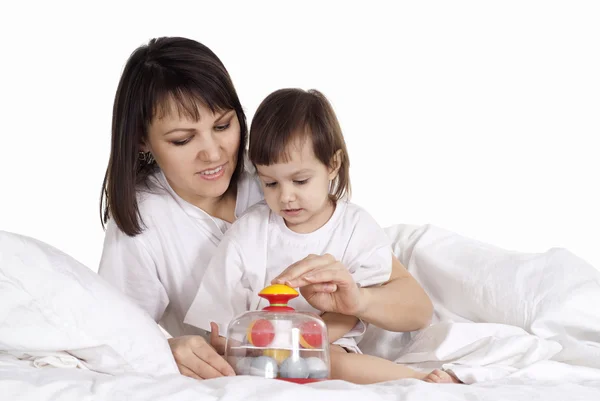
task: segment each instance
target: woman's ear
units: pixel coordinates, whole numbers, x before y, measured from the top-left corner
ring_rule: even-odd
[[[143,139],[140,140],[139,150],[140,152],[144,152],[145,153],[150,152],[150,148],[148,144],[147,145],[147,140]]]
[[[330,181],[334,180],[337,176],[341,167],[342,159],[342,150],[338,149],[332,157],[329,164],[329,174],[328,176]]]

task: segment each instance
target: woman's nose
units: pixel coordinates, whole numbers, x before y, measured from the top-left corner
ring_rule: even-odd
[[[198,152],[198,156],[203,162],[212,163],[220,161],[221,156],[221,152],[219,143],[213,139],[209,137],[201,140],[201,144]]]

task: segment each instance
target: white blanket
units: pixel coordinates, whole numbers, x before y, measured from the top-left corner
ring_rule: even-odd
[[[358,400],[415,400],[430,399],[461,400],[530,400],[535,397],[549,401],[571,399],[600,400],[600,312],[593,307],[600,304],[600,272],[564,249],[554,249],[538,254],[511,252],[478,242],[435,227],[397,225],[387,230],[395,245],[395,254],[431,295],[435,308],[435,318],[430,327],[415,333],[391,333],[371,326],[360,345],[364,351],[424,370],[441,367],[451,370],[469,385],[435,385],[413,380],[405,380],[370,386],[362,386],[336,381],[305,385],[248,377],[226,378],[201,382],[186,378],[177,373],[164,337],[147,316],[72,258],[39,241],[0,231],[0,399],[45,400],[259,400],[314,401],[323,399]]]
[[[500,378],[526,370],[529,376],[543,379],[556,377],[545,361],[567,362],[572,365],[600,369],[600,310],[595,306],[600,304],[600,272],[565,249],[553,249],[537,254],[511,252],[461,236],[434,226],[415,227],[398,225],[386,229],[395,242],[395,252],[414,277],[420,282],[433,300],[435,311],[434,324],[422,331],[400,335],[372,328],[360,345],[364,352],[371,353],[424,370],[440,366],[453,371],[463,382],[472,383]],[[573,381],[577,379],[577,370],[570,370]],[[586,378],[590,371],[583,368],[582,373]]]

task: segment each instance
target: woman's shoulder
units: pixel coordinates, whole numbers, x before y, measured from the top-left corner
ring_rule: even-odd
[[[260,181],[253,166],[249,162],[245,162],[245,168],[238,180],[237,194],[235,215],[238,217],[242,216],[251,207],[264,200],[264,195]]]
[[[229,228],[225,233],[222,242],[223,246],[228,246],[232,243],[236,244],[239,249],[245,252],[262,249],[267,231],[270,223],[270,210],[267,204],[263,200],[249,207]]]
[[[144,220],[152,219],[153,216],[166,213],[176,202],[172,194],[170,193],[168,185],[160,172],[156,172],[146,178],[146,180],[136,186],[136,198],[140,217]]]
[[[351,222],[355,225],[362,226],[360,227],[364,228],[368,227],[374,230],[382,230],[381,226],[376,220],[374,216],[363,207],[355,203],[345,200],[341,202],[344,206],[344,210],[343,215],[345,220]]]

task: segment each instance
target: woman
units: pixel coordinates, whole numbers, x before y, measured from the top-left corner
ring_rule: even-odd
[[[107,227],[99,273],[146,311],[174,338],[169,339],[173,354],[182,374],[201,379],[235,374],[232,369],[207,341],[207,336],[182,322],[201,282],[204,270],[224,233],[235,219],[263,196],[253,169],[245,160],[247,133],[246,118],[227,70],[212,51],[198,42],[183,38],[158,38],[135,50],[127,62],[116,93],[113,112],[111,155],[104,180],[101,204],[102,223]],[[385,284],[376,288],[358,288],[346,268],[328,255],[312,255],[287,268],[276,280],[300,288],[301,293],[316,309],[351,315],[390,331],[414,331],[427,325],[432,314],[432,305],[424,291],[394,256],[392,278]],[[400,314],[404,319],[391,318]]]

